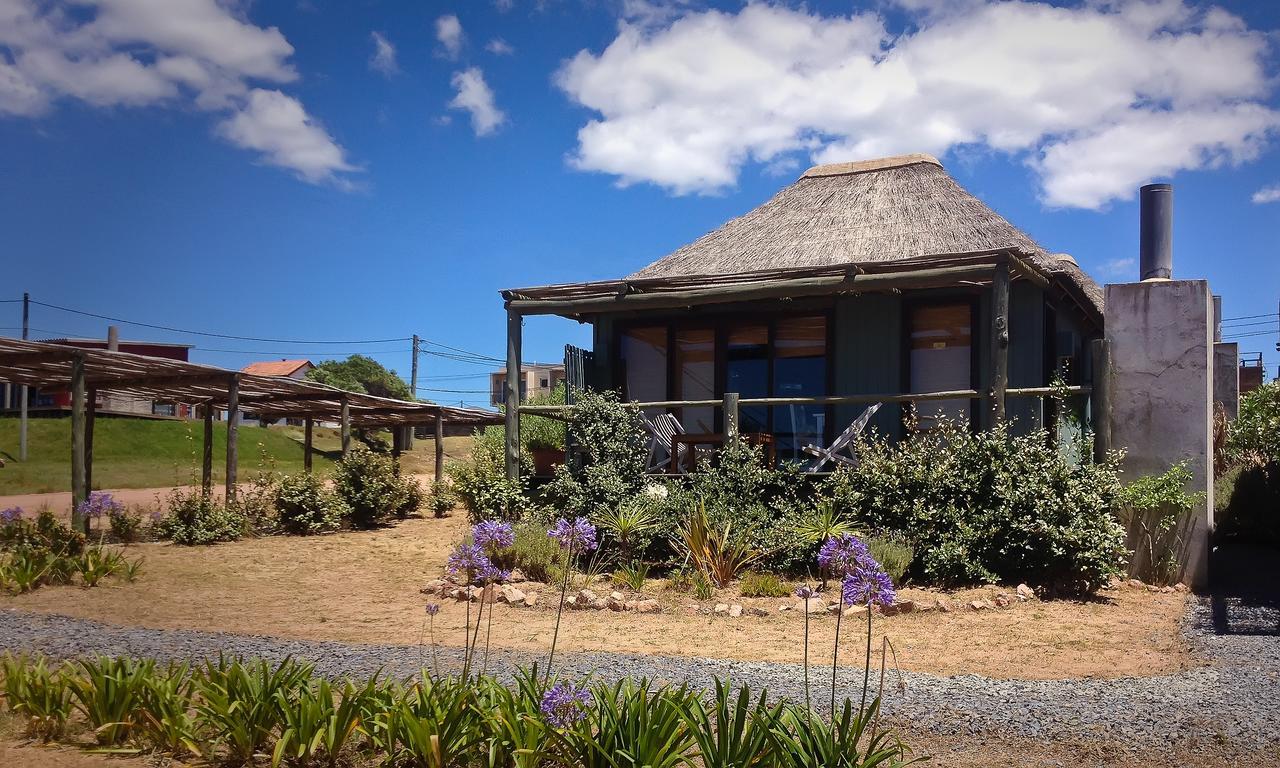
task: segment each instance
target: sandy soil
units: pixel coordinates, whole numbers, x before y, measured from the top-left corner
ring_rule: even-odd
[[[146,543],[129,547],[129,556],[146,558],[142,577],[134,584],[112,580],[97,588],[45,587],[27,595],[0,596],[0,608],[51,612],[128,625],[174,627],[310,639],[414,645],[419,641],[427,598],[418,592],[426,581],[441,575],[445,554],[465,528],[465,518],[457,515],[446,520],[414,519],[384,530],[313,537],[269,537],[201,548]],[[997,678],[1043,679],[1165,674],[1192,663],[1177,628],[1186,597],[1123,587],[1090,602],[1034,601],[995,611],[928,612],[875,620],[876,648],[883,633],[892,639],[901,668],[943,674],[975,673]],[[559,643],[560,649],[797,662],[805,620],[799,611],[777,612],[781,599],[740,600],[731,594],[700,604],[685,593],[672,593],[655,580],[644,595],[662,600],[663,613],[646,615],[588,611],[565,612]],[[497,605],[493,629],[494,645],[539,650],[547,649],[554,629],[556,595],[553,588],[529,586],[540,590],[542,605],[534,609]],[[437,642],[461,646],[467,605],[447,600],[434,623]],[[767,608],[769,615],[732,618],[695,612],[723,600]],[[826,616],[811,620],[812,647],[830,648],[835,622]],[[845,622],[842,638],[843,658],[860,663],[858,629]],[[950,594],[957,601],[996,594],[996,587]],[[907,589],[904,596],[931,603],[938,593]]]

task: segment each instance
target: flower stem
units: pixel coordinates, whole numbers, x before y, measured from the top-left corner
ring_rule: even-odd
[[[833,653],[832,674],[832,679],[830,695],[830,713],[831,721],[833,726],[831,730],[834,748],[835,730],[834,726],[836,714],[835,705],[838,662],[838,652],[841,623],[843,612],[843,599],[841,599],[838,605]]]
[[[496,603],[495,597],[495,604],[491,604],[490,606],[486,628],[486,644],[483,658],[481,674],[483,676],[487,671],[487,667],[489,656],[492,621],[494,610]],[[484,594],[482,591],[482,598]]]
[[[804,602],[805,618],[803,654],[804,681],[806,708],[810,716],[812,716],[812,708],[810,688],[809,659],[809,642],[810,620],[808,609],[808,598]]]
[[[867,645],[865,661],[864,678],[864,684],[862,696],[862,700],[859,712],[860,716],[865,710],[866,702],[869,684],[869,678],[871,654],[872,628],[872,614],[871,603],[867,604]]]
[[[563,610],[567,593],[572,553],[572,545],[566,549],[562,586],[555,624],[546,671],[544,677],[544,684],[549,681]]]

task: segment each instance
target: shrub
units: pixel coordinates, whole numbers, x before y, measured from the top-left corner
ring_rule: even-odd
[[[415,511],[422,500],[421,490],[411,478],[403,478],[397,475],[394,459],[368,450],[356,449],[336,464],[333,478],[335,490],[348,507],[352,526],[359,528],[371,528],[383,523],[391,517],[402,518]]]
[[[548,495],[558,501],[574,516],[584,516],[595,522],[604,514],[614,511],[640,494],[647,484],[645,476],[648,460],[648,433],[640,411],[633,406],[621,402],[615,392],[584,391],[579,395],[574,407],[571,426],[577,443],[581,445],[585,453],[581,466],[561,465],[547,488]]]
[[[1152,583],[1166,584],[1177,579],[1185,542],[1184,538],[1191,525],[1191,514],[1195,506],[1203,500],[1203,493],[1186,493],[1186,487],[1193,475],[1182,461],[1160,475],[1146,476],[1121,489],[1117,495],[1116,504],[1119,518],[1135,537],[1139,550],[1134,556],[1139,573]]]
[[[513,566],[520,569],[529,580],[551,583],[561,567],[563,560],[563,554],[558,544],[548,536],[546,526],[531,521],[514,526]]]
[[[1253,545],[1280,547],[1280,462],[1270,462],[1265,464],[1249,464],[1234,467],[1222,476],[1215,485],[1215,538],[1219,543],[1232,542]]]
[[[716,527],[709,521],[704,507],[700,505],[681,529],[681,536],[689,562],[716,587],[724,587],[741,572],[761,558],[761,553],[753,549],[739,537],[733,536],[732,522],[725,522],[722,526]]]
[[[428,505],[435,518],[444,518],[448,516],[459,502],[459,495],[454,489],[451,484],[443,480],[437,480],[432,485]]]
[[[136,510],[122,506],[108,513],[108,517],[112,536],[118,541],[129,543],[139,541],[143,526],[143,515]]]
[[[347,510],[341,499],[334,493],[328,490],[322,480],[310,472],[283,478],[277,486],[274,504],[280,529],[289,534],[310,535],[332,531],[339,528]]]
[[[1118,489],[1118,455],[1098,464],[1074,464],[1063,457],[1044,429],[1013,437],[1005,424],[981,433],[947,424],[892,445],[876,438],[855,445],[859,466],[833,472],[824,490],[840,511],[866,530],[897,532],[909,538],[917,554],[908,572],[932,584],[953,585],[1001,580],[1040,584],[1061,593],[1088,593],[1097,589],[1119,570],[1125,556],[1123,531],[1110,510]]]
[[[61,556],[73,557],[79,555],[85,547],[85,536],[60,522],[48,508],[40,509],[34,521],[18,517],[0,527],[0,549],[15,550],[25,550],[50,553]]]
[[[774,574],[749,571],[741,575],[740,582],[740,592],[745,597],[787,597],[791,592],[789,585],[778,576]]]
[[[895,584],[900,584],[914,558],[915,553],[905,536],[898,534],[885,534],[869,537],[866,541],[867,546],[875,560],[879,562]]]
[[[1243,396],[1240,400],[1238,416],[1229,429],[1228,452],[1234,460],[1249,463],[1280,462],[1280,382],[1268,382]]]
[[[489,427],[474,434],[471,461],[451,465],[449,472],[453,487],[466,508],[473,523],[489,519],[519,521],[531,507],[526,495],[525,478],[532,474],[532,465],[526,453],[521,454],[521,479],[513,481],[506,476],[504,439],[501,427]]]
[[[547,449],[564,451],[566,444],[566,423],[560,420],[538,415],[522,415],[520,421],[520,434],[522,448],[531,450],[536,449]],[[562,381],[550,392],[544,395],[538,395],[528,399],[527,405],[562,405],[566,402],[565,393],[565,386]]]
[[[245,521],[233,505],[229,507],[211,496],[206,498],[198,487],[189,490],[175,489],[166,499],[167,515],[155,521],[152,527],[158,535],[176,544],[190,546],[237,540],[244,533]]]

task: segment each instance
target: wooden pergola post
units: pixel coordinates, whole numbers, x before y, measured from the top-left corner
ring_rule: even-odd
[[[739,393],[733,392],[725,392],[723,398],[723,417],[726,442],[732,443],[737,441],[739,434]]]
[[[507,326],[507,366],[504,397],[505,409],[505,467],[508,478],[516,481],[519,477],[520,443],[520,418],[519,414],[520,396],[522,329],[523,320],[519,311],[509,308]]]
[[[72,445],[71,470],[72,500],[71,521],[73,530],[85,530],[87,522],[80,510],[81,504],[87,499],[88,493],[86,485],[85,464],[86,395],[85,362],[83,355],[77,354],[71,358],[71,437]]]
[[[990,404],[993,426],[1003,421],[1006,413],[1005,405],[1008,380],[1009,314],[1010,288],[1010,267],[1006,260],[996,264],[992,279],[991,324],[991,371]]]
[[[434,421],[435,463],[435,479],[437,483],[443,480],[444,462],[443,431],[443,419],[442,412],[437,410]]]
[[[232,503],[236,497],[236,490],[238,459],[238,429],[240,416],[239,409],[239,376],[234,374],[230,378],[228,390],[227,437],[225,499],[228,504]]]
[[[93,489],[93,469],[94,435],[96,416],[96,409],[97,389],[88,387],[86,395],[85,420],[85,483],[86,493],[91,493]]]
[[[405,430],[401,425],[395,425],[391,427],[392,439],[392,445],[393,473],[398,476],[400,473],[400,460],[403,450]]]
[[[306,416],[304,423],[304,471],[308,473],[312,472],[313,466],[312,449],[313,451],[313,437],[314,421],[312,416]]]
[[[212,482],[213,452],[214,412],[215,408],[213,402],[207,402],[204,406],[202,455],[202,470],[201,475],[203,496],[206,500],[211,496]]]
[[[1111,414],[1111,364],[1110,343],[1105,339],[1096,339],[1091,342],[1091,352],[1093,375],[1090,412],[1093,434],[1093,459],[1098,463],[1105,461],[1112,445]]]
[[[350,446],[350,440],[351,434],[350,421],[349,399],[344,393],[340,399],[341,406],[340,415],[341,454],[344,459],[348,457]]]

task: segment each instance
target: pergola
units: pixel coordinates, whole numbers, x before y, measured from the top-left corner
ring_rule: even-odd
[[[73,506],[79,506],[92,487],[93,441],[96,393],[105,392],[200,405],[204,413],[202,484],[206,496],[211,490],[213,455],[213,416],[216,406],[227,410],[226,498],[235,499],[237,456],[237,432],[241,411],[267,418],[293,417],[305,420],[304,467],[311,471],[313,426],[316,419],[339,422],[343,456],[349,452],[352,427],[390,428],[433,423],[436,443],[435,472],[438,480],[443,472],[443,424],[480,426],[502,423],[503,415],[490,411],[392,399],[348,392],[318,383],[288,378],[247,374],[219,367],[108,350],[89,349],[0,337],[0,380],[41,388],[71,391]]]

